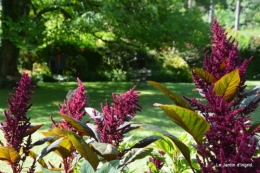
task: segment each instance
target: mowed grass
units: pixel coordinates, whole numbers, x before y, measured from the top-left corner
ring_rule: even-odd
[[[32,95],[33,99],[31,101],[33,104],[27,115],[30,117],[33,124],[44,124],[40,131],[35,133],[33,139],[36,140],[43,137],[40,132],[48,130],[51,125],[50,116],[51,114],[56,122],[62,118],[56,113],[59,111],[58,107],[58,103],[62,104],[68,91],[77,88],[77,82],[62,82],[60,83],[39,83],[37,87],[32,90],[36,93]],[[139,102],[142,107],[142,111],[137,113],[137,114],[133,120],[134,122],[149,123],[158,126],[176,136],[177,137],[183,133],[184,131],[170,120],[160,108],[152,106],[154,103],[173,104],[171,100],[151,85],[147,83],[147,86],[143,85],[136,86],[136,91],[140,92]],[[107,98],[111,104],[111,93],[123,93],[132,88],[134,84],[130,82],[84,82],[84,85],[90,97],[90,106],[100,111],[101,112],[100,103],[104,103]],[[163,83],[167,88],[180,95],[184,95],[191,98],[194,97],[203,100],[197,92],[192,90],[195,88],[193,83]],[[4,109],[7,109],[7,103],[6,99],[10,98],[9,93],[14,93],[14,90],[0,89],[0,110],[2,113]],[[129,135],[134,135],[133,139],[138,140],[151,135],[151,132],[144,129],[132,131]],[[252,118],[252,122],[259,121],[260,119],[259,115],[260,107],[255,112],[251,113]],[[259,81],[249,81],[245,84],[249,85],[246,90],[251,90],[260,83]],[[38,146],[34,151],[39,154],[41,150]],[[1,112],[0,121],[4,122],[4,116]],[[51,159],[49,160],[57,161],[52,156],[48,158],[47,156],[46,160]],[[0,162],[0,167],[5,168],[3,162]],[[3,139],[3,135],[0,131],[0,139]],[[8,168],[6,167],[6,172],[8,172]],[[85,119],[88,119],[87,115]]]
[[[51,114],[57,122],[61,117],[57,114],[58,110],[59,112],[58,103],[62,104],[68,91],[77,88],[77,82],[64,82],[62,83],[40,83],[33,91],[36,93],[32,94],[33,99],[30,101],[33,105],[27,114],[31,119],[31,123],[42,123],[45,125],[40,129],[47,130],[51,126],[51,122],[49,118]],[[142,111],[137,113],[136,117],[134,119],[135,122],[139,122],[152,123],[166,129],[172,129],[176,128],[173,124],[161,110],[161,109],[153,106],[154,103],[172,104],[171,100],[169,99],[159,91],[151,85],[147,83],[147,86],[143,85],[137,86],[136,91],[140,93],[139,102],[142,107]],[[100,103],[106,104],[105,103],[106,98],[111,103],[112,99],[111,94],[116,92],[117,94],[126,92],[134,86],[134,84],[129,82],[85,82],[84,85],[90,98],[90,107],[96,108],[97,110],[101,111]],[[190,97],[194,97],[200,96],[195,92],[191,90],[194,88],[193,84],[187,83],[165,83],[163,84],[173,91],[181,95],[185,94]],[[1,111],[7,108],[7,103],[6,99],[10,98],[9,93],[14,93],[14,90],[0,90],[0,107]],[[1,114],[0,121],[4,121],[4,116]]]

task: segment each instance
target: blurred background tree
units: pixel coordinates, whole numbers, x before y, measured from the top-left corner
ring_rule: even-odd
[[[126,1],[117,0],[25,0],[21,2],[16,0],[2,0],[1,21],[1,45],[0,68],[0,76],[4,77],[9,76],[18,76],[21,69],[28,69],[32,71],[34,63],[47,63],[47,66],[51,68],[53,60],[57,61],[58,57],[62,57],[64,64],[61,71],[53,70],[43,70],[50,75],[50,71],[53,73],[60,73],[64,75],[71,75],[83,78],[83,80],[108,80],[105,74],[112,72],[116,69],[124,74],[130,69],[143,67],[154,68],[152,78],[158,72],[159,77],[164,69],[168,71],[161,60],[161,55],[165,54],[174,48],[174,53],[173,57],[178,57],[187,62],[188,66],[191,67],[198,65],[202,62],[203,54],[209,44],[210,26],[207,19],[209,18],[210,5],[214,2],[214,15],[221,23],[230,28],[234,28],[236,1],[216,0],[203,0],[199,1],[191,0],[124,0]],[[259,26],[259,15],[251,15],[259,12],[259,3],[253,0],[241,1],[240,30],[251,29]],[[188,78],[176,81],[187,81]],[[154,64],[159,62],[159,66]]]

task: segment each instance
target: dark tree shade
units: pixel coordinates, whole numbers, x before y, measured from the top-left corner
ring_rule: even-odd
[[[14,28],[14,30],[10,30],[10,26],[9,26],[11,22],[19,22],[23,16],[25,16],[29,14],[31,0],[25,0],[21,1],[13,0],[2,0],[2,14],[3,18],[2,29],[1,52],[0,61],[0,72],[1,76],[11,75],[12,76],[16,76],[18,75],[17,62],[19,54],[20,49],[17,47],[15,41],[10,39],[13,35],[17,34],[21,36],[24,34],[23,31],[19,31],[19,28]],[[14,34],[14,32],[18,33]]]

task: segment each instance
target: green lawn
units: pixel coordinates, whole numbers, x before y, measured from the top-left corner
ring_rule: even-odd
[[[56,112],[58,111],[58,103],[62,103],[65,98],[66,94],[69,90],[75,89],[77,86],[77,82],[68,82],[66,83],[40,83],[38,87],[34,89],[33,99],[31,101],[33,104],[32,108],[28,111],[28,116],[30,116],[33,123],[42,123],[46,124],[42,128],[43,130],[49,128],[51,124],[49,120],[49,116],[52,115],[56,121],[61,118],[59,116]],[[174,129],[175,128],[173,125],[160,109],[161,108],[153,107],[153,103],[162,103],[171,104],[172,102],[154,87],[148,84],[147,86],[141,85],[136,88],[136,92],[137,91],[141,92],[140,97],[140,104],[143,108],[141,112],[137,114],[134,120],[140,122],[153,123],[162,127]],[[133,83],[123,82],[86,82],[84,84],[87,91],[90,97],[90,106],[97,109],[101,111],[100,107],[100,103],[105,103],[105,99],[111,100],[111,93],[122,93],[128,90],[134,86]],[[166,83],[165,85],[180,95],[185,94],[191,97],[199,95],[196,92],[192,91],[193,87],[193,84],[176,83]],[[9,97],[7,93],[14,92],[13,90],[0,90],[0,107],[1,111],[7,108],[6,98]],[[1,116],[0,119],[2,122],[4,120],[4,116]]]
[[[62,103],[68,91],[77,88],[77,82],[62,82],[60,83],[40,83],[38,87],[34,89],[33,99],[31,101],[33,104],[32,108],[29,110],[28,114],[31,118],[32,123],[43,124],[45,125],[41,128],[41,131],[47,130],[51,124],[49,117],[51,114],[55,120],[61,119],[57,113],[58,109],[57,103]],[[149,84],[146,86],[143,85],[137,86],[136,91],[140,91],[140,105],[143,107],[142,112],[138,113],[134,119],[135,122],[139,122],[150,123],[156,125],[178,137],[183,131],[178,127],[165,115],[161,109],[157,107],[153,107],[153,103],[157,103],[172,104],[171,100],[165,96],[155,88]],[[90,97],[90,107],[97,108],[100,112],[100,102],[105,103],[106,98],[111,102],[111,93],[122,93],[132,88],[134,84],[129,82],[85,82],[84,84],[87,91]],[[165,86],[176,93],[180,95],[185,95],[189,97],[200,97],[196,91],[192,91],[194,84],[188,83],[164,83]],[[15,92],[12,90],[0,89],[0,112],[7,108],[7,104],[6,99],[9,92]],[[143,130],[138,130],[133,132],[135,139],[143,138],[147,136],[151,133]],[[259,81],[251,81],[247,82],[247,90],[250,90],[260,83]],[[259,115],[260,107],[252,114],[253,121],[260,120]],[[42,137],[41,133],[36,133],[34,139],[38,139]],[[4,117],[1,113],[0,119],[1,123],[4,119]],[[1,133],[0,139],[3,138]],[[3,164],[0,164],[1,169]],[[38,153],[40,151],[35,151]]]

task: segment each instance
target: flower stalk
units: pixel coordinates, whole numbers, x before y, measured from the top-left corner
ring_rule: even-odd
[[[248,64],[252,59],[252,57],[242,62],[240,54],[238,50],[237,45],[233,45],[235,40],[231,38],[227,39],[225,31],[215,20],[212,26],[213,37],[212,38],[213,45],[210,55],[206,54],[203,66],[204,70],[214,77],[217,81],[222,79],[226,75],[230,74],[234,70],[238,69],[240,82],[237,87],[236,95],[233,99],[227,100],[225,96],[217,94],[215,87],[217,82],[210,83],[197,74],[193,70],[193,77],[196,88],[201,91],[207,101],[206,104],[202,104],[199,100],[192,98],[192,99],[185,97],[193,108],[199,111],[203,115],[210,125],[210,130],[206,132],[206,136],[202,144],[197,146],[198,150],[197,160],[201,167],[203,172],[225,172],[229,173],[242,172],[246,173],[255,172],[259,172],[260,168],[260,157],[255,155],[257,141],[255,137],[256,131],[248,132],[250,118],[249,113],[255,110],[260,100],[259,99],[245,107],[239,107],[239,105],[244,98],[243,95],[245,87],[246,75],[246,69]],[[248,167],[242,167],[238,165],[252,165]]]

